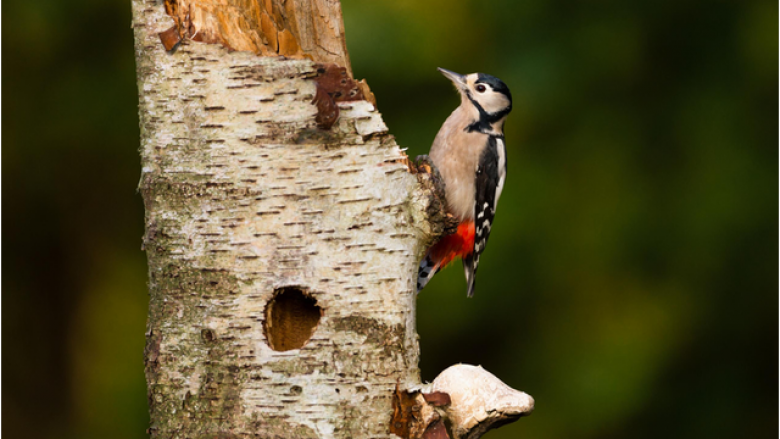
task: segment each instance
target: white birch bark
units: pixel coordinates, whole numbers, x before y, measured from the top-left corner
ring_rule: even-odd
[[[139,185],[146,208],[145,246],[149,264],[150,309],[147,336],[146,367],[153,438],[394,438],[389,432],[394,389],[420,386],[415,312],[416,263],[443,226],[430,223],[431,195],[409,171],[402,153],[371,103],[364,101],[342,103],[339,122],[326,132],[315,127],[315,69],[313,61],[262,57],[250,52],[231,51],[220,45],[186,41],[173,55],[164,49],[157,34],[171,27],[172,20],[156,0],[133,0],[141,137],[142,176]],[[273,299],[294,289],[317,301],[315,314],[301,312]],[[285,350],[306,339],[302,347]]]

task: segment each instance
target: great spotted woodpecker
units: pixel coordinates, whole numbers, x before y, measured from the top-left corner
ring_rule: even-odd
[[[512,107],[511,93],[506,85],[498,78],[482,73],[463,75],[439,68],[439,72],[452,81],[461,96],[461,103],[445,121],[434,140],[429,156],[444,180],[448,211],[456,217],[460,222],[456,233],[446,236],[428,250],[426,257],[421,261],[418,272],[417,291],[423,289],[436,272],[458,257],[462,259],[466,279],[468,286],[467,295],[472,298],[475,287],[475,276],[479,263],[480,256],[484,250],[490,233],[496,209],[505,181],[507,164],[503,128],[504,122]]]

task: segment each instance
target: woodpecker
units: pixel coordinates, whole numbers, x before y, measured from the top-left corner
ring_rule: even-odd
[[[475,276],[479,263],[480,256],[485,249],[495,215],[495,211],[505,182],[507,165],[503,128],[505,120],[512,108],[511,94],[507,86],[498,78],[482,73],[463,75],[444,69],[437,69],[454,84],[461,97],[461,103],[446,120],[437,134],[430,150],[429,157],[439,171],[445,184],[447,210],[460,221],[456,232],[443,238],[429,249],[418,270],[417,292],[422,290],[435,273],[458,257],[461,257],[468,287],[467,296],[472,298],[475,288]]]

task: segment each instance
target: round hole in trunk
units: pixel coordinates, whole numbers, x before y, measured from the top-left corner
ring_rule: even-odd
[[[319,322],[322,312],[315,299],[306,293],[299,287],[284,287],[276,290],[274,296],[265,307],[265,333],[270,347],[277,351],[287,351],[303,347],[313,334]]]

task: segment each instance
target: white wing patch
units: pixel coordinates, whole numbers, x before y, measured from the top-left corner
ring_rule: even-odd
[[[496,147],[498,155],[498,168],[499,178],[495,193],[495,197],[493,205],[494,210],[496,209],[503,187],[505,182],[506,174],[506,151],[505,144],[502,138],[498,137],[500,138],[496,138]]]

